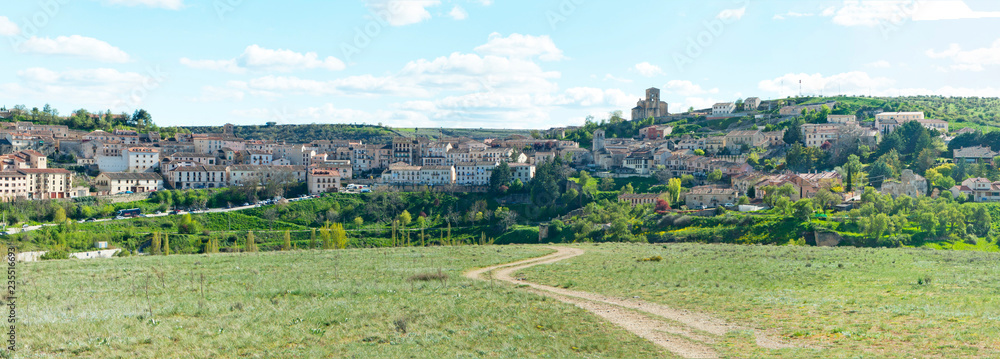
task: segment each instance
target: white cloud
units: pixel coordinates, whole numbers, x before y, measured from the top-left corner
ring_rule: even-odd
[[[878,61],[877,61],[865,64],[864,66],[872,68],[887,68],[891,67],[891,63],[885,60],[880,60]]]
[[[664,71],[658,66],[651,64],[648,62],[643,62],[635,65],[633,68],[636,71],[641,75],[647,77],[653,77],[663,75]]]
[[[694,84],[693,82],[685,80],[671,80],[666,84],[665,88],[668,92],[677,94],[683,96],[691,96],[709,94],[715,94],[719,93],[719,88],[714,88],[707,90],[703,89],[700,85]]]
[[[803,95],[813,95],[841,93],[849,93],[866,94],[872,89],[885,88],[892,85],[895,81],[882,77],[872,77],[864,72],[855,71],[828,76],[824,76],[818,73],[814,74],[787,74],[774,79],[761,81],[757,87],[761,90],[775,94],[779,97],[795,95],[800,92],[799,82],[801,79],[801,91]]]
[[[178,10],[185,7],[183,0],[104,0],[105,4],[131,6],[146,6],[156,8],[160,8],[172,10]]]
[[[366,0],[370,10],[378,16],[393,26],[402,26],[414,24],[430,19],[432,17],[427,8],[437,6],[442,3],[438,0]]]
[[[717,18],[726,21],[733,21],[740,20],[744,15],[746,10],[746,6],[740,8],[730,9],[726,9],[720,12],[717,16]]]
[[[130,56],[120,49],[98,39],[76,35],[70,36],[60,36],[54,39],[46,38],[32,37],[22,42],[17,48],[18,52],[26,53],[52,55],[67,55],[93,59],[100,61],[114,63],[124,63],[130,61]]]
[[[295,109],[256,108],[232,111],[233,115],[243,118],[254,118],[267,121],[275,121],[281,123],[359,123],[374,124],[381,123],[388,126],[423,127],[436,127],[440,125],[429,120],[425,115],[412,111],[387,110],[369,111],[343,108],[328,103],[320,106]]]
[[[221,71],[238,74],[245,73],[246,69],[239,66],[235,60],[193,60],[186,58],[181,58],[180,63],[191,68],[204,70]]]
[[[322,59],[314,52],[300,53],[289,50],[281,49],[276,50],[263,48],[257,45],[249,45],[239,57],[229,60],[194,60],[186,58],[181,58],[180,63],[189,67],[199,69],[230,72],[240,74],[248,70],[263,71],[291,72],[298,70],[323,69],[333,71],[343,70],[346,66],[344,62],[332,56]]]
[[[468,13],[460,6],[457,5],[453,7],[453,9],[449,12],[449,16],[456,20],[463,20],[467,18],[468,17]]]
[[[324,69],[332,71],[337,71],[342,70],[347,66],[340,60],[331,56],[324,59],[320,60],[315,52],[299,53],[289,50],[277,49],[279,50],[266,49],[256,45],[252,45],[246,48],[244,52],[238,60],[243,67],[273,71],[280,71],[285,72],[303,69]]]
[[[236,102],[244,100],[245,93],[237,89],[211,86],[202,86],[202,95],[199,97],[191,100],[195,102]]]
[[[525,35],[514,33],[507,37],[503,37],[500,33],[495,32],[489,35],[488,43],[477,47],[473,50],[481,54],[515,58],[530,58],[537,57],[544,61],[556,61],[565,59],[562,50],[559,49],[548,35],[537,36]]]
[[[839,8],[829,8],[823,12],[823,16],[832,16],[833,23],[844,26],[862,26],[897,25],[907,20],[920,21],[955,20],[962,19],[1000,18],[1000,12],[990,11],[974,11],[962,0],[925,0],[921,1],[909,0],[845,0]]]
[[[5,36],[12,36],[20,34],[20,30],[18,26],[13,22],[9,20],[6,16],[0,16],[0,35]]]
[[[611,74],[607,74],[603,77],[605,81],[612,81],[624,83],[631,83],[634,81],[629,79],[616,77]]]
[[[931,50],[926,51],[927,56],[937,59],[950,59],[954,63],[949,67],[953,70],[983,71],[985,66],[991,66],[1000,65],[1000,38],[992,43],[990,47],[968,50],[964,50],[957,44],[952,44],[945,50],[938,52]]]
[[[59,72],[43,68],[35,67],[16,72],[18,82],[12,83],[0,84],[0,92],[9,93],[17,93],[24,102],[44,102],[56,99],[75,108],[111,109],[115,111],[130,110],[120,107],[124,103],[140,107],[145,96],[135,97],[136,94],[153,95],[150,91],[161,79],[133,72],[121,72],[117,70],[104,68],[71,70]]]
[[[489,6],[493,4],[493,0],[474,0],[474,1],[479,3],[484,6]]]
[[[812,13],[800,13],[792,11],[790,11],[784,14],[778,14],[774,15],[773,19],[778,20],[783,20],[788,18],[805,17],[811,17],[816,15]]]

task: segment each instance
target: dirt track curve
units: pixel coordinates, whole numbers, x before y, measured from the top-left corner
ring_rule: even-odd
[[[528,282],[515,278],[511,275],[522,269],[537,265],[553,263],[581,255],[586,251],[577,248],[559,247],[549,247],[557,252],[545,256],[468,271],[464,275],[471,279],[490,280],[482,276],[493,271],[493,278],[511,283],[528,286],[528,290],[584,309],[680,356],[687,358],[718,358],[718,354],[711,346],[717,338],[731,331],[748,329],[699,313],[675,309],[663,305],[635,299],[616,298],[586,292],[576,291]],[[764,348],[773,349],[787,348],[792,346],[754,330],[757,345]]]

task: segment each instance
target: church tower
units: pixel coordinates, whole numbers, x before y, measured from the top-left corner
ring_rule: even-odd
[[[604,130],[596,130],[593,135],[593,144],[592,149],[595,153],[601,151],[605,149],[605,134]]]

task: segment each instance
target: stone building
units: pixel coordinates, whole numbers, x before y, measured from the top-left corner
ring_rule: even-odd
[[[928,181],[923,177],[914,173],[912,170],[907,169],[902,172],[899,181],[893,180],[887,180],[883,182],[881,189],[881,193],[890,195],[894,198],[904,195],[914,198],[923,196],[927,193],[928,187]]]
[[[641,99],[637,102],[637,106],[632,109],[632,115],[631,117],[632,121],[646,119],[651,117],[656,118],[663,117],[668,115],[668,103],[660,101],[660,90],[656,88],[650,88],[646,90],[646,100]]]

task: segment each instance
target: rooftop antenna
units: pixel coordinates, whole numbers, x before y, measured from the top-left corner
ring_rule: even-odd
[[[799,97],[802,97],[802,81],[800,78],[799,83]]]

